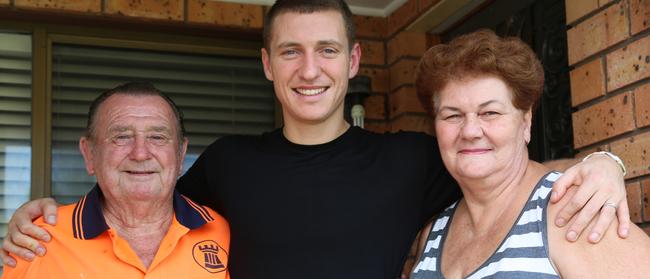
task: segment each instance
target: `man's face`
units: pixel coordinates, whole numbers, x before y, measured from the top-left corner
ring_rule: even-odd
[[[356,42],[350,50],[341,14],[335,11],[323,11],[306,14],[287,12],[280,14],[274,19],[269,50],[262,49],[262,56],[266,77],[273,82],[276,95],[282,105],[285,124],[296,123],[322,123],[328,121],[343,121],[343,103],[347,89],[349,79],[355,76],[358,70],[360,55],[360,47]]]
[[[134,96],[117,94],[111,96],[101,104],[97,112],[94,134],[91,138],[81,138],[80,143],[80,149],[84,157],[86,169],[90,175],[95,175],[102,190],[107,199],[126,199],[147,201],[170,198],[178,175],[180,174],[188,140],[179,145],[178,133],[174,114],[168,103],[162,98],[158,96]]]

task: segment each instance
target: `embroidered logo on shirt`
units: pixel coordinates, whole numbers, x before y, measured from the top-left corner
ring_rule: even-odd
[[[193,248],[193,257],[196,263],[206,270],[211,273],[217,273],[222,272],[226,270],[226,266],[224,263],[224,259],[227,264],[227,254],[226,250],[221,247],[217,242],[210,240],[205,240],[195,244]]]

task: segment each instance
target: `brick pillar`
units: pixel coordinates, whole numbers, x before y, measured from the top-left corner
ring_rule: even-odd
[[[438,1],[410,0],[388,17],[387,40],[387,64],[390,74],[390,92],[388,96],[388,116],[390,124],[390,130],[394,132],[401,130],[418,131],[433,134],[432,122],[429,116],[425,113],[418,100],[414,84],[416,68],[419,60],[425,51],[434,44],[440,41],[436,38],[432,38],[425,33],[406,30],[408,25]]]
[[[386,31],[387,22],[385,18],[365,16],[355,16],[355,23],[357,31],[357,36],[362,49],[362,57],[361,66],[358,75],[368,76],[371,80],[371,95],[364,100],[364,106],[366,113],[364,122],[366,129],[374,132],[381,133],[388,131],[387,114],[387,95],[389,91],[389,73],[385,66],[386,49],[384,39]]]
[[[628,168],[626,179],[629,205],[632,220],[650,233],[650,33],[647,29],[650,25],[650,0],[590,1],[566,1],[566,14],[568,26],[569,62],[573,69],[570,74],[571,84],[572,104],[575,110],[573,114],[574,144],[581,156],[596,150],[609,150],[620,156]]]
[[[415,84],[415,76],[418,63],[423,53],[427,50],[430,45],[430,41],[425,33],[420,33],[403,31],[396,34],[393,38],[388,41],[388,62],[390,74],[389,115],[391,126],[391,131],[395,132],[400,130],[419,131],[428,133],[432,133],[432,121],[425,112],[420,104],[416,93]]]

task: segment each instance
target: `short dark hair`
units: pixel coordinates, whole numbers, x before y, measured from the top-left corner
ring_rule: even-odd
[[[512,92],[511,101],[516,108],[523,111],[533,109],[543,92],[544,76],[543,66],[531,48],[517,37],[500,38],[491,30],[484,29],[455,38],[447,44],[441,44],[431,47],[422,57],[417,68],[416,79],[416,90],[421,103],[425,109],[431,116],[435,116],[437,108],[436,102],[440,92],[452,81],[461,81],[467,78],[473,78],[491,76],[501,79],[509,88]]]
[[[86,130],[86,135],[88,138],[92,138],[95,132],[95,124],[97,111],[103,102],[104,102],[110,97],[114,95],[145,96],[158,96],[164,99],[168,103],[174,114],[176,119],[176,123],[178,134],[179,142],[181,145],[186,134],[183,122],[183,113],[174,102],[174,101],[152,84],[148,82],[128,82],[103,92],[92,102],[89,109]]]
[[[348,5],[342,0],[277,0],[267,13],[264,20],[263,41],[264,47],[269,53],[272,33],[272,28],[273,22],[277,16],[283,13],[291,12],[303,14],[310,14],[315,12],[328,11],[335,11],[340,13],[343,19],[344,24],[348,41],[348,46],[350,50],[355,42],[355,25],[352,13]]]

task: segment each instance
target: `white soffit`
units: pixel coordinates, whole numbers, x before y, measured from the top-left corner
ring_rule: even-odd
[[[365,16],[388,17],[391,13],[408,1],[406,0],[346,0],[353,14]],[[270,6],[276,1],[274,0],[212,0],[210,1],[228,2],[246,4],[252,4]]]

